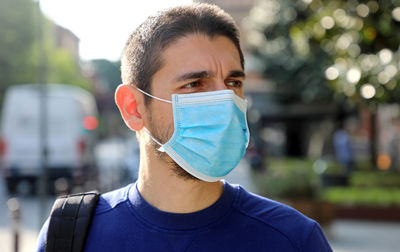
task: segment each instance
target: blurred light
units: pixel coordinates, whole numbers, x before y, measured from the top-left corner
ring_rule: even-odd
[[[266,127],[262,129],[260,133],[260,137],[266,142],[268,142],[272,143],[276,145],[282,145],[285,141],[285,135],[283,131],[279,129]]]
[[[350,45],[350,46],[348,50],[348,53],[351,57],[355,58],[356,57],[360,54],[361,50],[359,46],[357,45],[359,44],[354,44]]]
[[[374,13],[378,11],[379,9],[379,4],[375,1],[369,1],[367,4],[367,5],[369,8],[370,12]]]
[[[11,211],[18,211],[20,209],[20,205],[17,199],[18,198],[10,198],[7,202],[8,209]]]
[[[69,184],[67,179],[62,177],[63,178],[57,178],[59,179],[55,180],[54,185],[57,193],[60,194],[67,194],[69,188]]]
[[[377,161],[377,165],[378,169],[383,170],[387,170],[391,167],[392,161],[391,156],[386,153],[382,153],[378,155]]]
[[[353,84],[358,82],[359,81],[361,77],[361,73],[360,69],[356,68],[352,68],[347,72],[346,76],[346,80],[350,83],[354,83]]]
[[[398,22],[400,22],[400,7],[397,7],[393,9],[392,14],[393,19],[394,19]]]
[[[372,67],[377,65],[379,62],[379,60],[377,56],[373,54],[372,54],[367,57],[367,58]]]
[[[363,28],[364,23],[362,19],[360,18],[356,18],[355,21],[354,28],[359,31],[360,30]]]
[[[286,47],[288,43],[287,44],[287,40],[283,37],[277,37],[276,39],[268,41],[265,46],[262,47],[262,51],[266,54],[270,55],[272,54],[276,54],[278,53]]]
[[[330,66],[330,67],[326,69],[325,74],[326,78],[329,80],[334,80],[338,78],[339,74],[339,72],[337,68],[333,66]]]
[[[397,73],[398,71],[395,65],[391,64],[392,65],[387,65],[384,70],[385,72],[389,77],[389,78],[393,78]]]
[[[268,1],[262,1],[260,5],[255,7],[251,9],[250,14],[250,15],[255,22],[261,24],[266,27],[275,24],[279,21],[280,15],[278,15],[278,14],[280,10],[280,3],[276,1],[272,0]]]
[[[334,11],[333,15],[335,19],[337,24],[342,27],[347,27],[350,21],[350,19],[347,15],[344,9],[338,9]]]
[[[382,64],[387,64],[391,62],[392,61],[393,53],[388,49],[383,49],[378,53],[379,57],[379,58]]]
[[[378,79],[379,83],[384,84],[388,83],[388,82],[390,79],[388,75],[387,76],[386,72],[380,72],[378,75]]]
[[[368,84],[364,84],[361,88],[361,93],[362,97],[366,99],[370,99],[374,97],[376,93],[376,91],[373,85],[366,83]]]
[[[346,50],[350,45],[351,44],[353,39],[350,34],[346,33],[346,34],[341,35],[337,41],[336,46],[338,48],[342,50]]]
[[[379,60],[377,56],[373,54],[369,54],[371,55],[363,55],[362,59],[361,60],[361,66],[364,71],[368,71],[372,69],[374,66],[378,64]]]
[[[271,2],[269,2],[267,7],[263,7],[261,6],[255,7],[251,10],[250,14],[253,20],[258,23],[263,23],[267,26],[277,23],[279,17],[275,14],[278,12],[273,5],[275,3]]]
[[[347,67],[348,65],[346,59],[342,58],[338,58],[336,59],[335,60],[335,65],[336,65],[338,69],[345,70],[349,67]]]
[[[371,41],[375,39],[377,34],[376,30],[372,27],[367,27],[366,30],[365,28],[363,33],[365,37],[365,38]]]
[[[342,9],[338,9],[334,11],[333,15],[336,20],[340,22],[344,22],[343,21],[346,17],[346,12]]]
[[[309,4],[313,1],[311,0],[302,0],[304,3]]]
[[[260,112],[259,111],[255,109],[251,109],[248,113],[248,118],[249,122],[254,123],[258,122],[260,120],[261,116]]]
[[[327,165],[325,161],[319,159],[315,161],[313,165],[313,169],[315,173],[320,174],[324,173],[327,168]]]
[[[253,46],[259,47],[263,45],[266,41],[265,36],[259,32],[254,30],[252,30],[247,33],[247,35],[248,43]]]
[[[357,6],[356,10],[358,15],[365,18],[366,17],[368,16],[369,12],[369,8],[368,6],[364,4],[361,4]]]
[[[98,125],[98,121],[96,117],[90,116],[88,116],[84,118],[84,120],[83,124],[84,128],[88,130],[92,130],[96,129]]]
[[[321,26],[325,29],[330,29],[334,27],[335,23],[334,19],[333,18],[329,16],[326,16],[322,18],[320,22]]]

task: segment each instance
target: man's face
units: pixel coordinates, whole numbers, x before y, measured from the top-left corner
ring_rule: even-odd
[[[244,94],[243,88],[244,76],[243,70],[240,63],[240,58],[238,50],[232,42],[227,38],[223,36],[215,36],[213,39],[205,35],[197,34],[192,34],[179,39],[167,47],[161,55],[163,64],[161,68],[153,75],[151,92],[154,96],[165,99],[171,100],[171,94],[181,94],[222,90],[227,89],[231,89],[239,96],[243,98]],[[164,144],[169,140],[173,133],[174,129],[172,106],[171,104],[153,99],[147,110],[148,115],[146,125],[155,138]],[[171,164],[171,166],[178,175],[185,178],[193,178],[182,169],[166,155],[160,155],[160,158]]]

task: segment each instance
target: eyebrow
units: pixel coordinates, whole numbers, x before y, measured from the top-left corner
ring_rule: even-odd
[[[179,82],[196,79],[208,78],[214,76],[214,73],[213,73],[209,71],[198,71],[196,72],[191,72],[185,73],[181,75],[176,78],[176,81]],[[228,77],[235,78],[240,77],[245,78],[245,73],[241,70],[233,70],[229,72]]]
[[[228,77],[234,77],[232,78],[240,77],[245,78],[246,76],[244,72],[245,71],[239,70],[233,70],[229,73]]]
[[[207,71],[200,71],[196,72],[191,72],[185,73],[177,77],[176,81],[179,82],[195,79],[200,79],[210,77],[213,75],[211,72]]]

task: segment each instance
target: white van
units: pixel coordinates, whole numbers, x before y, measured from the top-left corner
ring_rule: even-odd
[[[89,176],[94,177],[93,149],[96,138],[94,130],[97,126],[97,108],[93,95],[77,86],[58,84],[47,84],[46,88],[47,118],[47,157],[48,177],[51,181],[61,177],[82,182]],[[42,84],[25,84],[12,86],[5,93],[2,111],[0,138],[0,166],[7,183],[9,191],[13,192],[21,180],[28,181],[34,184],[40,176],[42,171],[41,136],[41,122],[40,101]]]

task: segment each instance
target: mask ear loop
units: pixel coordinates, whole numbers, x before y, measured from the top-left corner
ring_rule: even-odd
[[[157,100],[159,100],[165,102],[173,104],[172,103],[172,101],[160,98],[152,95],[136,87],[137,90],[148,96]]]
[[[144,132],[156,143],[161,146],[160,147],[160,148],[157,149],[161,152],[165,152],[165,150],[163,146],[163,144],[162,144],[151,135],[151,133],[146,129],[148,128],[143,128]]]
[[[163,146],[159,141],[154,138],[148,130],[147,128],[143,128],[145,133],[156,143],[161,146],[161,147],[157,149],[161,152],[165,152],[165,150]],[[154,96],[136,87],[137,90],[148,96],[157,100],[159,100],[165,102],[173,104],[172,103],[172,101],[171,101]]]

